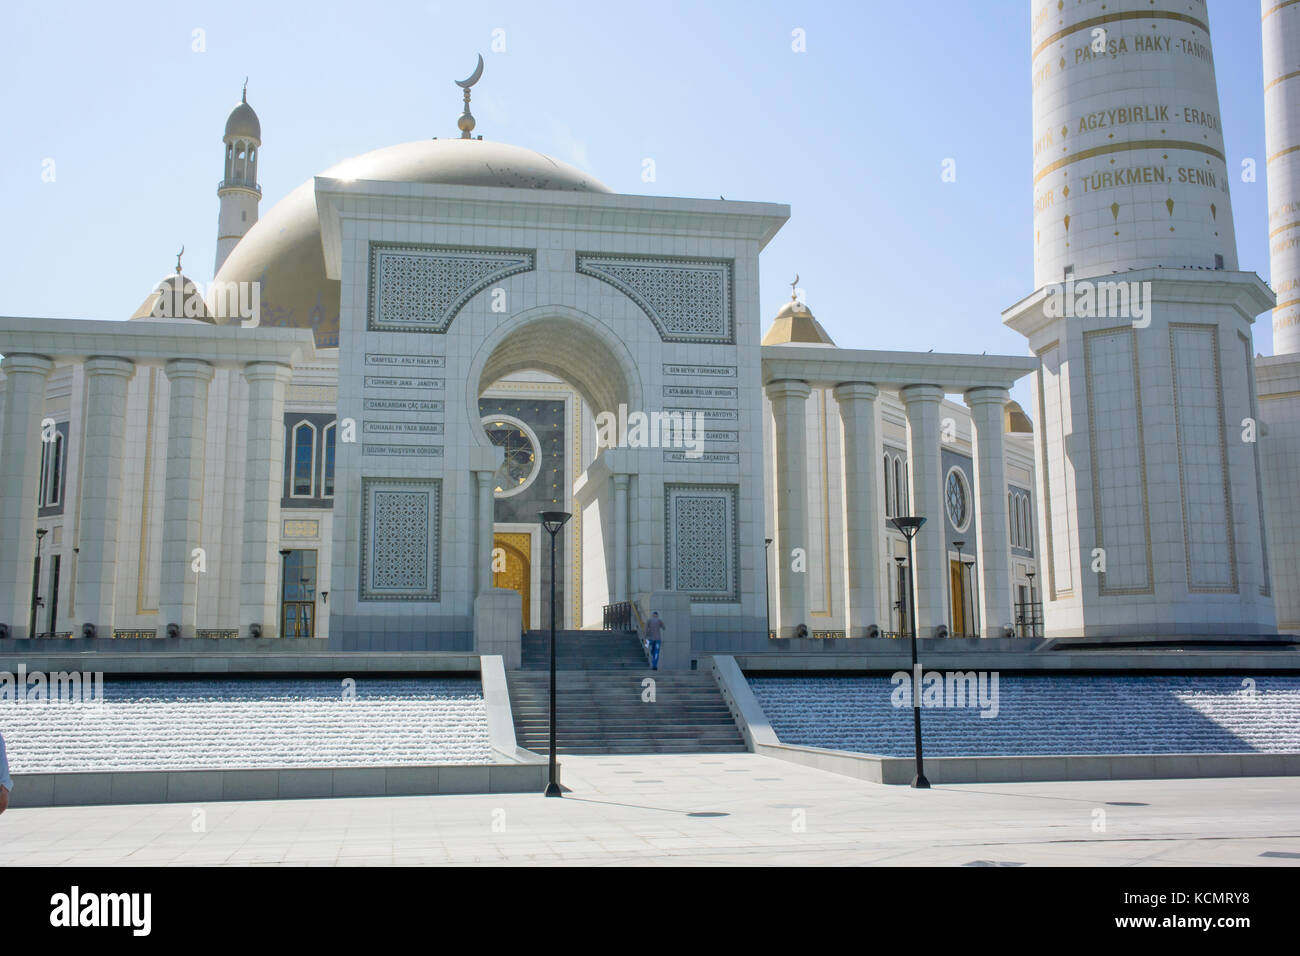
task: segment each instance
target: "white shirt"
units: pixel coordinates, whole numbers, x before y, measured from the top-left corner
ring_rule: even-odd
[[[10,776],[6,755],[3,736],[0,734],[0,785],[12,793],[13,787],[13,782]]]

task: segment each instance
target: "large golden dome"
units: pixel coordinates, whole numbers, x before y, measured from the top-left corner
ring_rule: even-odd
[[[216,276],[218,282],[260,282],[260,325],[314,329],[317,347],[338,347],[340,283],[326,276],[312,179],[295,189],[260,219],[236,245]],[[418,141],[380,149],[344,161],[321,173],[321,177],[345,179],[611,193],[610,188],[572,166],[526,148],[479,140],[452,139]]]

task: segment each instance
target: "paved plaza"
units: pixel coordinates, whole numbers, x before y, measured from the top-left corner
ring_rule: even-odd
[[[567,757],[562,766],[568,793],[563,801],[521,794],[19,809],[0,816],[0,865],[409,865],[413,864],[746,865],[1012,865],[1169,866],[1300,865],[1300,778],[1260,778],[953,785],[926,791],[876,785],[751,754]]]

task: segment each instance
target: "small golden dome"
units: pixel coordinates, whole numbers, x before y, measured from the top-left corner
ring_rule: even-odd
[[[1004,407],[1004,424],[1006,433],[1025,434],[1033,434],[1033,424],[1017,401],[1008,401]]]
[[[834,346],[835,344],[807,306],[796,298],[792,297],[790,301],[784,304],[762,340],[762,345],[796,344],[805,345],[821,345]]]

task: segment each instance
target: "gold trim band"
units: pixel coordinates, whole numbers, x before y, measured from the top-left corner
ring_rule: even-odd
[[[1291,6],[1300,1],[1300,0],[1282,0],[1282,1],[1270,9],[1261,16],[1261,22],[1269,16],[1285,7]]]
[[[1034,179],[1035,185],[1044,177],[1057,170],[1078,161],[1112,153],[1133,150],[1158,149],[1177,149],[1204,153],[1218,159],[1226,164],[1226,159],[1223,153],[1212,147],[1188,141],[1171,141],[1144,140],[1125,143],[1109,144],[1088,149],[1050,164],[1037,174]]]
[[[1268,157],[1265,164],[1271,163],[1276,159],[1280,158],[1286,155],[1300,150],[1300,145],[1293,146],[1278,152]]]
[[[1295,71],[1281,76],[1269,83],[1264,87],[1265,93],[1274,86],[1287,80],[1300,77],[1300,71]]]

